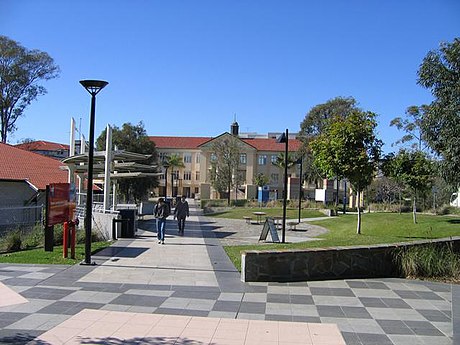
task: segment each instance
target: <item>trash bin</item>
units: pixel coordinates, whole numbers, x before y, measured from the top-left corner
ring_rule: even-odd
[[[134,238],[135,236],[136,224],[136,210],[134,209],[119,209],[119,216],[120,214],[122,220],[128,220],[123,222],[122,223],[121,234],[120,238]]]

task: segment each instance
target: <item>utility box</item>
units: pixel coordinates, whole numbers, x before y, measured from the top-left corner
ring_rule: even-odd
[[[262,187],[258,187],[258,202],[260,203],[264,203],[268,202],[269,198],[269,187],[270,186],[266,185]]]
[[[121,223],[121,229],[120,238],[134,238],[137,230],[137,206],[135,205],[124,204],[120,204],[116,206],[118,211],[121,219],[126,220]]]

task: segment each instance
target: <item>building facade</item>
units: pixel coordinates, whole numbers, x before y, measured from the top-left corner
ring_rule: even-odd
[[[236,122],[232,124],[230,133],[226,132],[216,137],[180,137],[150,136],[150,140],[154,142],[158,151],[160,164],[168,157],[175,155],[180,156],[183,163],[182,167],[169,166],[167,169],[163,168],[164,174],[160,180],[160,185],[156,193],[157,195],[166,196],[184,195],[188,197],[199,197],[203,199],[219,198],[220,197],[211,185],[211,166],[215,153],[213,149],[216,141],[228,140],[230,138],[236,138],[239,154],[239,162],[238,167],[234,167],[240,177],[240,183],[232,193],[233,197],[250,199],[257,198],[257,187],[254,181],[255,176],[261,173],[268,177],[268,184],[272,195],[282,198],[284,169],[273,164],[279,155],[285,151],[285,143],[277,143],[277,137],[282,133],[273,133],[265,135],[238,133],[238,125]],[[288,147],[288,152],[293,155],[299,150],[301,143],[294,134],[289,136]],[[288,170],[288,176],[298,177],[298,165],[295,165]]]

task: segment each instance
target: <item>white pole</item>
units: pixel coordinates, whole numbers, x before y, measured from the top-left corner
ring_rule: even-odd
[[[111,172],[112,154],[112,130],[110,126],[111,125],[107,125],[106,134],[106,144],[105,163],[104,186],[104,212],[109,210],[110,196],[110,186],[111,188],[110,179]]]
[[[68,156],[70,157],[75,155],[75,121],[73,117],[71,118],[70,133],[70,141],[69,150],[69,154]]]

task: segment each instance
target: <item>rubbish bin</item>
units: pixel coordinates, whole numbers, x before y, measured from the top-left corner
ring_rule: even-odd
[[[128,220],[123,222],[122,223],[121,234],[120,238],[134,238],[135,236],[136,224],[136,210],[134,209],[119,209],[119,214],[123,220]]]

